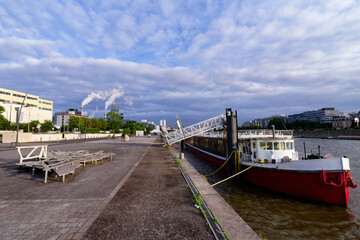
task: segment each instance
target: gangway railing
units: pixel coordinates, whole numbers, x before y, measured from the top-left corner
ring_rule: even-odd
[[[179,130],[165,134],[166,144],[171,145],[177,142],[179,142],[186,139],[206,132],[214,129],[218,127],[220,127],[226,123],[226,118],[225,114],[223,114],[216,117],[203,121],[187,127],[183,128],[182,126],[179,118],[177,118],[177,122],[179,127]]]

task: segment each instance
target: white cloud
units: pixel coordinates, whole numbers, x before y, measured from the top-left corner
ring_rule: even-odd
[[[79,3],[75,1],[55,2],[24,2],[10,1],[0,7],[0,68],[1,86],[42,95],[46,98],[54,99],[57,110],[63,110],[74,105],[80,105],[82,99],[93,91],[107,91],[121,84],[129,100],[123,99],[117,104],[123,104],[125,115],[140,116],[161,114],[165,116],[183,112],[186,121],[190,121],[192,117],[209,117],[224,110],[228,106],[254,114],[281,113],[294,113],[300,109],[305,110],[331,105],[346,111],[351,108],[357,111],[355,102],[360,100],[358,95],[360,55],[359,3],[352,1],[328,1],[324,2],[306,1],[236,1],[230,2],[208,1],[204,2],[162,1],[154,2],[136,1],[108,1]],[[96,102],[88,105],[90,113],[100,103]]]

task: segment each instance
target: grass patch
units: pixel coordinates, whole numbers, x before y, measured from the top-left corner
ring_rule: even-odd
[[[225,238],[229,240],[229,238],[226,234],[225,230],[222,229],[222,233],[224,234]]]

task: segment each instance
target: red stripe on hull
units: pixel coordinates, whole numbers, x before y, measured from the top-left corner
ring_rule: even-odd
[[[220,167],[224,164],[224,161],[222,160],[207,154],[200,151],[194,148],[190,145],[187,144],[186,147],[187,150],[189,150],[197,155],[202,158],[203,158],[217,166]],[[229,167],[227,163],[223,168],[227,171],[229,171]]]
[[[342,173],[343,183],[341,186],[334,186],[326,184],[320,176],[320,172],[310,173],[269,170],[257,167],[253,167],[242,174],[242,177],[253,184],[261,186],[268,189],[296,196],[339,205],[347,205],[349,194],[349,187],[345,178],[345,173]],[[337,179],[338,174],[341,174],[340,172],[335,172],[331,173],[327,173],[327,177],[330,178]],[[247,166],[242,166],[242,168],[247,168]]]

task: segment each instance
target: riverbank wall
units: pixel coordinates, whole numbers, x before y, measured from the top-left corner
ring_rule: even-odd
[[[301,138],[329,138],[348,139],[353,139],[357,140],[358,138],[360,141],[360,130],[315,130],[313,131],[294,131],[294,137]]]
[[[92,134],[70,133],[55,133],[49,134],[43,133],[45,134],[37,133],[29,133],[19,132],[18,141],[21,142],[32,142],[55,141],[70,140],[79,139],[100,138],[117,137],[121,137],[122,134],[116,134],[104,133]],[[16,131],[0,131],[1,136],[1,140],[0,142],[5,143],[11,143],[16,142]]]

